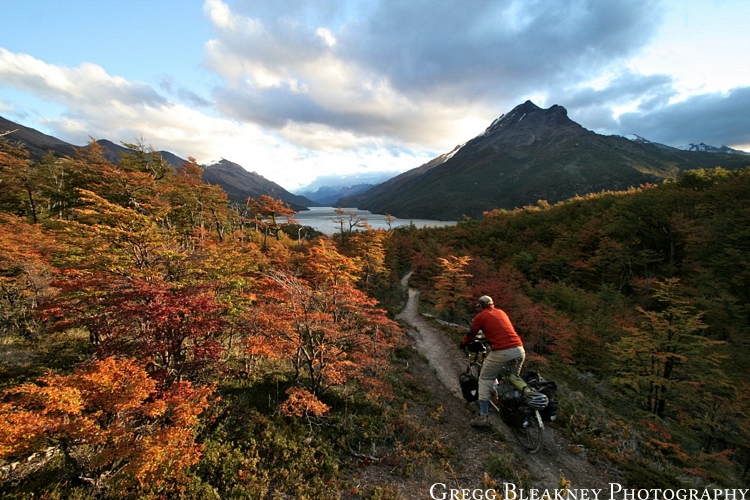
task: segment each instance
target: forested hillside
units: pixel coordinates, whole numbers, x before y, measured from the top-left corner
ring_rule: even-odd
[[[680,482],[747,482],[750,462],[748,410],[750,331],[750,170],[729,171],[718,169],[687,171],[677,180],[624,192],[608,192],[565,201],[552,206],[542,201],[538,205],[512,211],[498,210],[485,213],[483,220],[462,222],[456,227],[416,231],[404,236],[398,247],[411,253],[412,280],[429,293],[433,307],[453,322],[471,318],[475,297],[487,293],[510,315],[532,354],[529,358],[557,374],[568,373],[572,384],[586,396],[567,405],[567,431],[582,444],[599,449],[644,484],[676,485]],[[586,410],[592,399],[601,402],[607,413],[595,415]]]
[[[0,490],[9,498],[134,498],[399,498],[390,483],[417,476],[430,480],[455,478],[466,458],[437,432],[445,408],[425,399],[413,369],[419,364],[393,314],[403,303],[398,281],[410,269],[433,314],[460,325],[471,317],[476,296],[487,292],[510,315],[527,344],[530,360],[572,390],[563,395],[560,428],[593,459],[623,469],[629,486],[736,486],[748,480],[747,388],[750,171],[692,171],[667,184],[509,211],[488,212],[482,221],[464,221],[454,228],[351,231],[342,210],[341,235],[306,237],[294,227],[294,211],[278,200],[263,196],[240,206],[230,203],[223,191],[202,181],[200,167],[191,161],[174,171],[152,149],[136,149],[114,166],[94,144],[72,156],[31,161],[24,150],[0,140],[0,390]],[[483,471],[486,484],[525,477],[500,454]],[[445,335],[458,337],[462,332],[448,328]]]
[[[94,142],[78,156],[28,161],[26,152],[5,142],[0,153],[0,286],[0,333],[3,339],[0,456],[4,460],[0,479],[7,498],[27,498],[31,493],[44,491],[51,497],[162,498],[181,494],[188,498],[262,498],[278,490],[295,497],[325,498],[346,488],[340,457],[352,457],[351,448],[384,438],[389,402],[395,395],[388,362],[401,341],[399,328],[366,292],[387,278],[382,231],[347,235],[341,249],[325,238],[306,241],[285,236],[282,225],[292,225],[294,211],[279,201],[265,196],[233,208],[220,188],[201,182],[201,168],[192,161],[176,172],[151,150],[140,149],[111,165]]]

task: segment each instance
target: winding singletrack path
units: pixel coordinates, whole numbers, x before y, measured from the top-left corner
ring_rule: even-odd
[[[594,489],[604,489],[603,493],[609,493],[610,483],[618,483],[614,470],[604,470],[605,464],[597,466],[587,460],[586,453],[570,443],[551,425],[545,425],[543,443],[541,451],[534,455],[529,454],[519,446],[511,432],[496,413],[491,412],[490,419],[493,431],[501,434],[506,442],[513,447],[519,460],[524,461],[527,468],[532,475],[532,484],[534,488],[552,489],[560,488],[561,479],[569,480],[573,489],[589,488]],[[467,359],[458,346],[450,342],[446,335],[419,313],[419,291],[408,286],[411,272],[402,278],[401,284],[408,292],[408,301],[403,310],[395,317],[407,326],[407,332],[413,340],[416,349],[427,359],[434,370],[437,378],[448,391],[457,398],[456,404],[467,404],[463,398],[458,381],[458,374],[466,368]],[[465,432],[483,432],[470,427],[467,419]]]

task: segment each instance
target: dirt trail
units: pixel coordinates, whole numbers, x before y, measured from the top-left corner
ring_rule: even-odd
[[[518,459],[525,462],[526,468],[531,474],[532,487],[550,489],[559,488],[562,476],[570,482],[572,488],[609,488],[609,484],[618,482],[617,478],[601,468],[589,462],[584,452],[572,445],[551,426],[545,426],[543,446],[537,454],[531,455],[517,445],[514,437],[497,413],[491,412],[490,419],[493,430],[503,435],[505,441],[515,448]],[[466,356],[439,330],[418,313],[419,294],[417,290],[408,287],[409,273],[402,280],[402,285],[408,289],[408,301],[406,307],[395,317],[408,325],[408,333],[414,341],[416,349],[428,359],[438,381],[435,390],[447,389],[456,398],[455,405],[465,404],[458,382],[458,373],[466,368]],[[456,432],[463,433],[467,441],[474,441],[477,434],[482,432],[469,427],[467,418],[465,422],[457,422]],[[492,440],[487,439],[487,446],[492,446]]]

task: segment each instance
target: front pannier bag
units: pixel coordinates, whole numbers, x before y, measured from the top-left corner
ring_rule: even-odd
[[[467,367],[467,370],[459,374],[459,382],[463,397],[468,402],[475,402],[478,398],[478,381],[477,377],[473,375]]]

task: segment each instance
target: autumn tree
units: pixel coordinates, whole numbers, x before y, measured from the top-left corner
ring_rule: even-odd
[[[0,137],[0,209],[4,212],[27,217],[33,222],[37,222],[38,218],[36,182],[37,177],[35,171],[33,162],[29,159],[29,153],[22,146],[13,144]]]
[[[79,194],[77,189],[83,187],[80,181],[80,173],[77,169],[78,165],[69,158],[60,158],[49,151],[35,166],[39,180],[39,188],[40,202],[44,205],[40,207],[40,216],[51,219],[65,220],[71,217],[75,208],[79,203]]]
[[[466,272],[466,268],[472,259],[470,256],[459,256],[451,255],[445,258],[441,257],[438,260],[440,272],[435,278],[435,285],[433,293],[435,306],[436,309],[446,312],[451,320],[455,320],[457,316],[458,311],[466,306],[466,301],[471,299],[471,292],[469,286],[469,280],[472,275]]]
[[[167,226],[183,235],[184,246],[191,248],[196,245],[200,246],[205,244],[208,233],[213,232],[219,241],[223,241],[229,226],[230,213],[227,208],[228,200],[226,193],[218,186],[205,183],[202,178],[202,167],[196,163],[195,158],[190,158],[175,175],[172,182],[164,187],[164,197],[169,201],[170,209],[164,219]]]
[[[0,209],[17,214],[22,214],[34,222],[47,218],[68,219],[73,215],[73,211],[80,203],[79,189],[94,191],[115,203],[126,205],[130,203],[139,203],[137,191],[150,182],[146,174],[139,172],[126,172],[110,162],[100,144],[93,141],[85,148],[78,148],[74,156],[59,158],[50,150],[40,161],[31,160],[28,152],[21,147],[0,139],[0,184],[4,186],[3,194],[0,198]]]
[[[159,279],[123,278],[83,274],[73,279],[59,283],[63,292],[57,301],[46,305],[43,311],[44,318],[55,322],[58,329],[78,326],[87,328],[99,355],[125,355],[138,358],[148,365],[152,375],[167,384],[185,377],[195,377],[204,369],[209,368],[220,358],[224,348],[221,341],[225,326],[224,307],[217,303],[215,295],[207,285],[179,285]]]
[[[0,457],[20,459],[34,452],[42,452],[50,447],[61,455],[74,472],[72,480],[87,483],[97,490],[110,489],[114,491],[139,493],[139,498],[163,497],[185,485],[185,469],[198,462],[203,447],[195,441],[198,418],[209,405],[212,389],[207,387],[193,387],[189,382],[178,382],[165,389],[159,389],[156,383],[139,364],[131,359],[110,357],[86,364],[70,375],[48,374],[35,383],[28,383],[6,390],[0,400]]]
[[[257,229],[262,232],[263,236],[262,248],[265,250],[268,248],[267,239],[269,235],[273,236],[279,239],[279,235],[282,225],[296,224],[294,217],[297,212],[284,202],[267,195],[261,195],[258,199],[248,198],[246,205],[248,211],[252,216]]]
[[[75,219],[67,222],[65,236],[91,260],[85,263],[72,254],[70,266],[94,268],[108,272],[135,274],[143,276],[160,276],[177,282],[193,268],[200,267],[201,255],[212,238],[222,244],[232,227],[240,227],[234,220],[239,216],[228,208],[226,194],[218,187],[203,182],[201,168],[192,159],[176,172],[155,166],[160,162],[133,152],[135,159],[130,159],[125,170],[108,162],[101,151],[94,146],[84,159],[75,162],[99,168],[99,174],[92,174],[88,189],[78,188]],[[134,164],[136,158],[140,163]]]
[[[82,205],[76,209],[76,219],[66,223],[66,230],[63,235],[72,247],[80,250],[63,256],[65,261],[60,264],[66,267],[84,268],[98,272],[144,276],[164,276],[174,272],[187,257],[186,250],[181,247],[176,233],[166,230],[160,223],[159,214],[152,215],[131,207],[124,207],[92,192],[81,190]]]
[[[110,161],[103,147],[95,141],[91,141],[85,150],[80,150],[74,159],[81,177],[79,188],[93,192],[114,204],[145,214],[154,215],[166,209],[166,201],[159,196],[157,185],[165,174],[163,162],[156,152],[147,153],[142,145],[129,145],[140,149],[124,153],[120,158],[120,164]]]
[[[333,222],[339,226],[340,244],[342,248],[346,246],[346,238],[352,235],[355,229],[369,229],[370,227],[366,216],[359,214],[355,211],[348,211],[338,206],[335,210],[336,215],[333,219]]]
[[[248,337],[246,344],[248,353],[289,362],[294,372],[296,383],[318,398],[331,388],[355,380],[375,394],[387,394],[387,386],[377,375],[387,363],[387,357],[393,345],[397,326],[387,318],[384,311],[376,307],[377,302],[354,287],[360,270],[355,261],[340,254],[326,240],[322,240],[310,250],[310,255],[303,261],[301,274],[280,270],[266,274],[258,306],[248,313],[248,326],[256,333]],[[301,398],[309,408],[316,408],[308,398]],[[294,393],[298,398],[305,393]]]
[[[711,340],[702,334],[706,327],[702,319],[702,313],[697,310],[681,288],[679,280],[670,279],[657,283],[653,294],[659,306],[651,310],[638,307],[642,315],[642,321],[638,328],[633,329],[616,344],[621,386],[643,398],[643,402],[648,410],[660,417],[665,417],[668,403],[678,407],[693,398],[697,388],[716,389],[727,382],[722,367],[723,356],[719,349],[723,342]]]
[[[151,146],[146,144],[142,139],[134,143],[121,143],[125,149],[118,157],[117,165],[123,170],[129,172],[141,172],[149,175],[156,180],[161,179],[171,171],[171,167],[163,158],[160,153]]]
[[[385,263],[385,242],[387,234],[384,230],[372,230],[362,231],[357,233],[351,237],[349,248],[347,253],[358,259],[361,270],[361,281],[365,287],[372,287],[375,283],[378,277],[384,275],[387,271]]]
[[[0,335],[31,335],[39,332],[39,324],[33,314],[40,301],[54,294],[51,284],[53,273],[50,254],[63,248],[61,244],[56,242],[37,225],[30,225],[22,218],[0,213]]]

